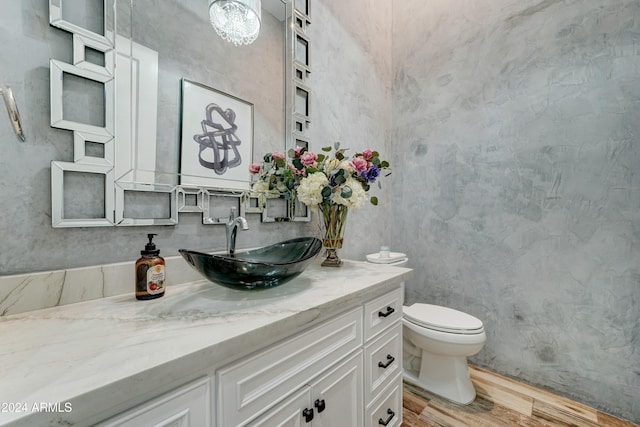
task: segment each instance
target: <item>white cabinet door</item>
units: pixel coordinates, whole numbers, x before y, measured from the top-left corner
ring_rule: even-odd
[[[311,398],[310,388],[307,386],[271,410],[265,415],[261,417],[256,421],[248,424],[251,427],[303,427],[307,425],[303,412],[305,409],[309,411]]]
[[[343,362],[313,383],[311,389],[312,403],[315,414],[312,427],[332,427],[363,426],[363,379],[362,375],[363,369],[362,351],[360,351]]]
[[[243,425],[294,391],[308,385],[324,371],[362,346],[362,308],[358,307],[332,319],[318,326],[264,350],[257,354],[236,362],[217,371],[217,393],[219,413],[218,427],[229,427]]]
[[[355,427],[363,425],[363,402],[362,379],[363,364],[362,351],[360,351],[332,368],[310,384],[288,398],[248,425],[252,427]]]

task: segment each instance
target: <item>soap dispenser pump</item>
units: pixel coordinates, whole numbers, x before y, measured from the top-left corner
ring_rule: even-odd
[[[160,251],[153,242],[153,237],[158,234],[149,233],[147,234],[149,241],[145,246],[145,249],[141,251],[141,258],[137,260],[135,267],[136,271],[136,283],[135,290],[136,298],[140,300],[145,300],[158,298],[164,295],[165,289],[165,260],[159,256]]]

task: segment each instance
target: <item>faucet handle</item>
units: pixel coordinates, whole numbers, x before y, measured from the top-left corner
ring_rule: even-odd
[[[236,209],[235,207],[231,207],[230,210],[229,220],[231,220],[235,219],[236,215]]]

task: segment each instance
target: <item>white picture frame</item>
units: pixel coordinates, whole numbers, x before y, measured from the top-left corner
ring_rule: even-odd
[[[250,190],[251,175],[249,171],[253,153],[253,104],[210,87],[182,78],[182,114],[180,160],[180,185],[232,190]]]

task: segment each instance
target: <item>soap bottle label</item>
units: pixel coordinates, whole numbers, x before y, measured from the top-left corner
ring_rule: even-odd
[[[147,293],[151,295],[158,294],[164,292],[165,272],[165,266],[161,264],[149,268],[147,271]]]

